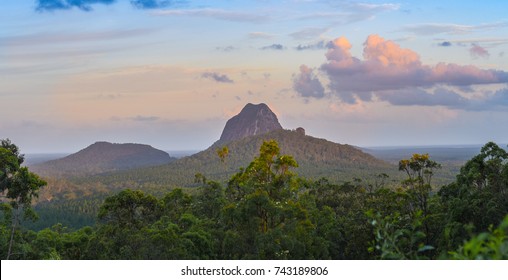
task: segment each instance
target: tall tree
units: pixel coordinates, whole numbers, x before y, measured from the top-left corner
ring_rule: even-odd
[[[285,155],[281,155],[277,141],[272,140],[264,142],[260,148],[259,156],[252,161],[247,168],[241,170],[231,178],[226,189],[227,203],[224,208],[226,228],[225,247],[235,244],[242,246],[243,252],[234,248],[235,253],[228,257],[263,258],[281,259],[280,258],[296,257],[299,251],[303,250],[302,238],[312,225],[308,219],[307,213],[299,203],[298,196],[300,185],[290,168],[298,166],[293,157]]]
[[[216,150],[217,154],[219,157],[222,163],[225,164],[225,161],[229,154],[229,150],[227,146],[223,146],[223,147]]]
[[[439,192],[439,196],[444,209],[443,212],[446,219],[444,227],[445,227],[441,247],[450,250],[461,244],[465,239],[470,237],[470,231],[476,232],[487,231],[491,225],[497,224],[508,212],[508,153],[492,141],[482,147],[481,152],[466,163],[461,169],[456,181],[446,186],[442,187]]]
[[[432,190],[431,182],[435,170],[441,168],[441,165],[430,159],[429,154],[414,154],[410,159],[406,159],[399,161],[399,170],[406,172],[408,178],[401,183],[408,188],[410,213],[414,217],[418,211],[421,211],[423,216],[423,224],[428,243],[429,241],[430,231],[429,224],[427,220],[430,214],[429,204],[430,194]]]
[[[37,217],[31,206],[32,200],[38,196],[38,192],[40,188],[46,185],[46,182],[37,175],[29,171],[27,167],[20,167],[24,160],[24,156],[19,153],[19,148],[8,139],[0,140],[0,189],[1,197],[7,202],[3,204],[4,216],[10,220],[10,232],[9,243],[7,251],[6,259],[10,259],[13,254],[13,245],[15,241],[15,234],[22,219],[30,219],[35,220]]]

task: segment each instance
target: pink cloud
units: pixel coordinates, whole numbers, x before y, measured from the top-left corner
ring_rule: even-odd
[[[469,50],[471,57],[476,58],[488,58],[490,55],[488,51],[484,48],[476,44],[473,44],[471,48]]]
[[[352,47],[348,40],[342,37],[332,41],[326,54],[327,62],[321,66],[321,70],[327,75],[330,81],[329,88],[332,94],[339,96],[344,102],[353,103],[358,99],[365,101],[370,101],[377,91],[398,90],[416,88],[428,88],[442,85],[455,86],[466,86],[484,84],[504,83],[508,82],[508,73],[503,71],[485,70],[469,65],[464,66],[455,64],[441,63],[434,65],[423,65],[417,53],[409,49],[404,49],[392,41],[386,40],[377,35],[370,35],[364,43],[363,59],[353,57],[350,51]]]
[[[352,46],[346,38],[340,37],[327,44],[328,49],[325,55],[327,61],[319,68],[329,81],[326,91],[320,90],[325,87],[309,67],[302,65],[298,75],[293,76],[293,88],[302,98],[321,98],[333,96],[338,97],[344,104],[358,104],[366,102],[387,102],[392,105],[399,106],[442,106],[454,109],[471,110],[505,110],[508,105],[508,87],[493,94],[487,90],[475,90],[475,96],[471,96],[471,91],[464,91],[474,85],[486,85],[508,83],[508,72],[497,70],[486,70],[470,65],[461,65],[441,62],[434,65],[426,65],[422,63],[418,54],[412,50],[403,48],[392,41],[386,40],[377,35],[370,35],[364,43],[363,58],[352,57],[351,50]],[[482,48],[478,46],[472,52],[479,56],[484,56],[489,54]]]
[[[419,66],[421,65],[418,54],[408,49],[403,49],[392,41],[386,41],[381,37],[377,35],[370,35],[364,44],[364,50],[363,55],[366,61],[368,61],[371,63],[379,63],[386,67],[390,65],[395,65],[399,67],[403,67],[410,66],[414,65]]]

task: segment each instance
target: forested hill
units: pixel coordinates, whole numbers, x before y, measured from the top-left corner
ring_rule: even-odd
[[[166,165],[118,172],[97,176],[95,180],[109,184],[118,184],[122,181],[135,182],[142,184],[151,183],[159,185],[180,186],[187,186],[193,183],[195,175],[199,173],[210,179],[217,180],[224,180],[237,171],[242,167],[246,167],[254,156],[258,154],[263,141],[274,140],[278,142],[282,153],[293,156],[300,166],[294,170],[299,175],[314,179],[326,177],[333,181],[341,182],[350,181],[363,175],[374,175],[378,173],[392,173],[396,171],[396,167],[378,159],[350,145],[339,144],[305,135],[301,132],[279,129],[265,134],[252,136],[230,142],[226,145],[228,152],[222,161],[217,151],[225,146],[221,145],[219,141],[207,149],[194,155],[183,158]]]
[[[128,143],[124,144],[111,143],[107,142],[97,142],[80,151],[60,159],[53,160],[31,166],[31,170],[43,176],[78,176],[96,174],[113,171],[166,164],[174,160],[165,152],[154,148],[148,145]]]

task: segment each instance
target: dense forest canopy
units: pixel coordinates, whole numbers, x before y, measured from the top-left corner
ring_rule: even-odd
[[[202,174],[196,174],[193,188],[176,188],[157,196],[142,190],[124,189],[104,199],[90,200],[99,208],[96,224],[76,229],[67,228],[58,223],[38,231],[28,230],[19,226],[20,212],[25,218],[36,217],[31,209],[31,202],[45,182],[20,165],[23,159],[15,145],[4,139],[0,148],[0,183],[2,194],[3,219],[0,228],[0,253],[2,258],[21,259],[508,259],[508,153],[493,142],[487,143],[479,153],[462,166],[454,182],[440,187],[434,185],[433,177],[441,165],[425,154],[414,154],[411,158],[399,160],[399,171],[406,177],[395,186],[387,184],[388,174],[376,174],[377,180],[368,182],[359,178],[343,183],[335,183],[325,178],[311,180],[297,175],[292,171],[299,165],[293,156],[282,154],[277,141],[269,140],[262,143],[258,153],[249,164],[232,175],[226,183],[209,180]],[[217,148],[218,164],[228,161],[228,148]]]

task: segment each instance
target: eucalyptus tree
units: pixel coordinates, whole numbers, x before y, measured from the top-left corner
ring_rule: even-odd
[[[34,221],[37,217],[31,206],[33,199],[38,197],[39,189],[48,184],[37,175],[29,171],[27,167],[21,167],[25,157],[19,153],[19,148],[8,139],[0,140],[0,190],[2,201],[2,209],[4,213],[5,221],[5,225],[10,228],[8,247],[5,258],[10,259],[12,255],[17,254],[13,250],[13,246],[15,242],[15,235],[22,220],[30,219]]]

